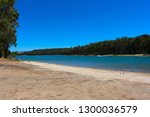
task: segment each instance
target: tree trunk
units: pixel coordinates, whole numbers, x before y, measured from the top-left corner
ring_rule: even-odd
[[[5,48],[4,46],[2,50],[3,54],[3,58],[7,58],[8,56],[8,47],[6,45]]]
[[[2,56],[2,51],[1,53],[2,50],[0,48],[0,59]]]
[[[4,47],[3,50],[3,58],[6,58],[6,52]]]
[[[7,58],[8,56],[8,48],[6,46],[4,49],[4,58]]]

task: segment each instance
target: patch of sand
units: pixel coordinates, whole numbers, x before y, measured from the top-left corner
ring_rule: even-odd
[[[49,64],[45,63],[31,62],[24,62],[5,60],[0,60],[0,99],[55,99],[66,99],[64,100],[71,99],[150,99],[150,74],[119,71],[105,70],[99,70],[87,68],[74,67],[68,66]]]

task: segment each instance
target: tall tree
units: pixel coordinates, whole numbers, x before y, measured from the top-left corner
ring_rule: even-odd
[[[16,28],[18,25],[17,18],[18,20],[19,15],[15,8],[14,9],[15,1],[16,0],[0,0],[0,47],[1,51],[0,54],[3,55],[4,58],[7,58],[9,50],[9,47],[13,45],[16,46]]]

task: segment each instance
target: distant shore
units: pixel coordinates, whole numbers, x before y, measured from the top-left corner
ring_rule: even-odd
[[[108,55],[99,55],[102,56],[150,56],[150,54],[122,54],[116,55],[110,54]]]
[[[22,61],[24,62],[6,60],[0,59],[0,87],[1,91],[0,94],[0,99],[66,99],[64,100],[71,99],[150,99],[150,73],[140,73],[128,72],[108,70],[102,70],[104,69],[96,70],[96,69],[76,67],[60,65],[36,62],[32,62]]]
[[[66,55],[67,56],[150,56],[150,54],[115,54],[117,55],[113,54],[107,54],[103,55]],[[26,55],[29,56],[37,56],[35,55]],[[16,55],[19,56],[23,54],[21,54]],[[65,56],[65,55],[61,55],[64,56]],[[37,55],[38,55],[38,54],[37,53]],[[46,54],[45,53],[45,55],[46,55]]]

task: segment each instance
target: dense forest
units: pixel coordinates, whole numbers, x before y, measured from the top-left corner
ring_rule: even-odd
[[[17,20],[19,15],[15,8],[14,9],[15,4],[15,0],[0,0],[0,57],[2,57],[7,58],[10,53],[9,49],[12,45],[16,46],[16,40],[17,42],[16,35],[16,28],[18,25],[18,24]]]
[[[145,35],[147,34],[139,36],[133,38],[127,37],[118,38],[115,40],[110,40],[93,43],[87,45],[74,47],[72,48],[67,48],[49,49],[43,49],[30,51],[21,53],[21,55],[104,55],[111,54],[115,55],[122,54],[150,54],[150,35]]]

